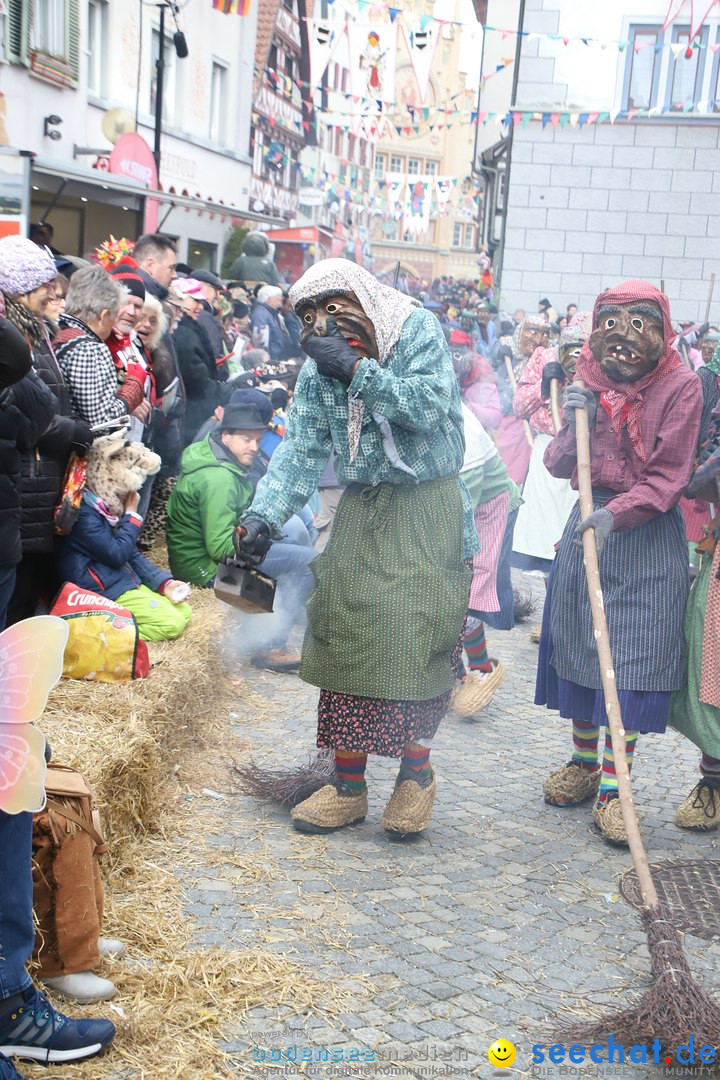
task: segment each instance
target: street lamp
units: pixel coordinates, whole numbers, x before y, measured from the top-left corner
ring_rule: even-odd
[[[177,4],[172,0],[163,0],[157,6],[160,11],[159,39],[158,56],[156,63],[155,127],[154,140],[154,156],[159,184],[161,156],[162,117],[163,103],[165,61],[164,56],[165,32],[165,13],[169,8],[174,18],[176,30],[172,36],[176,54],[179,59],[186,58],[189,52],[184,33],[179,28],[177,21]]]

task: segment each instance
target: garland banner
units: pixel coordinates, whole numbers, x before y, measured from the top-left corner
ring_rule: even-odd
[[[347,22],[347,30],[350,46],[351,93],[353,97],[375,100],[379,106],[378,111],[383,112],[382,103],[395,100],[395,77],[397,42],[397,28],[393,23],[370,25],[361,23]]]

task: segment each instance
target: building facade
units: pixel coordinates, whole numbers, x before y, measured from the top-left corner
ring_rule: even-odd
[[[148,220],[178,240],[180,258],[193,264],[218,268],[224,243],[237,210],[248,212],[251,182],[250,136],[251,104],[246,89],[252,83],[257,12],[254,4],[245,18],[213,11],[211,0],[189,0],[179,9],[178,24],[186,36],[188,56],[177,56],[173,36],[177,28],[170,9],[166,7],[163,55],[165,60],[160,175],[153,174],[152,156],[142,142],[153,148],[160,34],[159,6],[131,3],[126,0],[6,0],[0,20],[4,126],[0,139],[5,146],[32,154],[32,219],[46,218],[55,228],[55,246],[71,254],[86,254],[110,234],[133,237],[143,230],[148,204],[143,192],[160,187],[164,198],[154,200]],[[140,135],[139,156],[113,155],[113,147],[128,132]]]
[[[606,0],[601,9],[549,0],[528,0],[525,29],[539,35],[523,41],[516,110],[537,112],[542,118],[515,126],[508,194],[507,224],[501,286],[506,304],[535,310],[539,297],[550,296],[558,310],[571,301],[587,309],[600,289],[628,278],[644,278],[665,287],[675,318],[704,319],[711,275],[720,273],[720,183],[717,170],[720,163],[720,18],[707,18],[693,47],[689,48],[689,6],[679,5],[679,16],[663,30],[667,7],[656,0]],[[716,290],[710,317],[720,318],[720,292]],[[604,47],[582,38],[605,40]]]

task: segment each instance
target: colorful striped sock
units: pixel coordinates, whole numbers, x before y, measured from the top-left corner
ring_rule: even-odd
[[[464,640],[464,647],[467,654],[469,670],[487,673],[492,672],[492,664],[487,651],[484,623],[479,622],[475,628],[465,633]]]
[[[711,779],[720,780],[720,760],[710,756],[702,751],[699,767],[702,776]]]
[[[572,736],[574,749],[573,750],[572,761],[590,771],[597,769],[598,763],[598,756],[599,728],[590,722],[575,720],[573,724]]]
[[[335,749],[335,775],[337,779],[342,781],[351,792],[357,794],[361,793],[366,788],[365,776],[364,776],[367,764],[367,753],[353,752]]]
[[[618,787],[614,756],[609,728],[606,728],[600,790],[599,797],[602,801],[606,801],[609,794],[617,794]],[[629,771],[631,770],[637,738],[637,732],[626,732],[626,754]]]
[[[407,742],[404,748],[401,763],[400,774],[403,779],[415,779],[422,787],[429,782],[432,775],[432,769],[430,763],[430,747],[426,747],[413,742]]]

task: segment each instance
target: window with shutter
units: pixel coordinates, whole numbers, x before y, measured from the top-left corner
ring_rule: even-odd
[[[29,0],[20,0],[22,6],[28,6],[32,12],[30,34],[31,43],[30,56],[30,65],[34,73],[51,82],[68,87],[77,86],[80,76],[80,0]]]
[[[30,25],[31,21],[30,6],[23,0],[8,0],[6,16],[5,41],[5,50],[7,58],[10,62],[28,65],[30,54]]]

